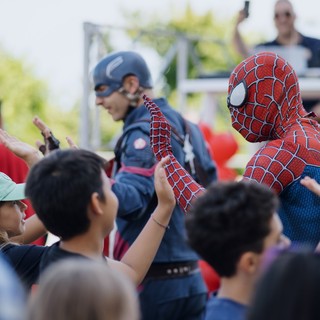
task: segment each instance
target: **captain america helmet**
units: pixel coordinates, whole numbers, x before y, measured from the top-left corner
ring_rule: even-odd
[[[122,51],[111,53],[104,57],[95,67],[93,71],[93,75],[94,89],[97,90],[101,85],[105,85],[108,87],[103,91],[96,91],[96,97],[106,97],[110,95],[115,91],[121,88],[123,81],[126,76],[133,75],[139,79],[140,86],[144,88],[152,88],[153,86],[150,71],[145,61],[141,55],[132,51]]]

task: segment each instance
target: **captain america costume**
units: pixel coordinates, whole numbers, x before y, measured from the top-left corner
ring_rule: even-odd
[[[299,85],[295,71],[286,61],[276,54],[268,52],[262,52],[248,58],[236,67],[230,76],[227,101],[231,115],[232,125],[248,142],[267,142],[254,155],[247,164],[243,175],[243,179],[253,180],[267,185],[279,195],[281,205],[278,212],[284,227],[284,234],[295,242],[305,243],[313,247],[317,245],[320,239],[320,198],[300,184],[301,177],[309,176],[320,182],[320,128],[317,122],[312,119],[312,114],[308,114],[303,107]],[[169,153],[172,163],[167,167],[168,180],[173,187],[179,204],[187,211],[193,200],[204,191],[201,186],[191,181],[184,171],[179,180],[187,186],[185,193],[178,185],[177,175],[173,178],[177,170],[181,170],[178,163],[171,154],[169,141],[167,137],[171,134],[166,120],[157,106],[144,96],[146,106],[151,113],[152,118],[151,127],[151,144],[158,160]]]
[[[154,169],[157,162],[149,144],[149,113],[143,106],[141,96],[142,92],[147,92],[153,97],[173,126],[175,130],[172,141],[172,149],[178,160],[191,172],[192,176],[201,181],[205,181],[204,185],[216,179],[216,167],[206,147],[200,129],[195,125],[190,123],[170,106],[165,98],[156,98],[153,92],[153,83],[150,70],[144,58],[138,53],[134,51],[116,51],[108,54],[98,62],[92,73],[96,98],[96,104],[108,111],[114,121],[123,121],[122,133],[115,147],[115,157],[112,168],[109,172],[114,181],[112,189],[118,198],[119,204],[116,223],[117,231],[112,252],[115,259],[120,259],[135,240],[157,205],[157,199],[154,186]],[[141,319],[200,320],[204,311],[207,295],[207,290],[198,265],[199,256],[189,247],[185,240],[184,216],[180,208],[176,205],[169,224],[170,228],[165,234],[152,264],[143,282],[138,288],[141,314]]]
[[[170,228],[165,234],[151,267],[145,279],[138,289],[141,311],[144,319],[181,319],[182,315],[186,319],[201,319],[207,296],[207,291],[198,264],[199,257],[185,242],[184,216],[180,208],[176,207],[169,224]],[[146,223],[156,204],[154,197],[153,174],[156,160],[149,144],[150,121],[144,121],[149,118],[148,111],[142,106],[132,110],[126,117],[123,130],[125,138],[121,138],[115,149],[116,159],[119,158],[120,168],[115,160],[115,173],[112,188],[119,200],[120,204],[117,217],[117,231],[115,239],[113,255],[115,259],[120,260]],[[169,106],[167,100],[163,98],[154,99],[179,132],[183,132],[183,125],[182,118],[173,108]],[[216,180],[215,166],[208,153],[204,153],[205,144],[195,143],[195,150],[208,160],[207,174],[212,181]],[[176,139],[172,139],[172,147],[178,160],[183,163],[185,156],[182,147]]]

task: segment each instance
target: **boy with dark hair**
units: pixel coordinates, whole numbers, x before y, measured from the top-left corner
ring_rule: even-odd
[[[40,266],[42,270],[55,261],[70,257],[86,258],[98,260],[107,260],[109,266],[125,273],[137,284],[142,281],[155,255],[164,234],[168,227],[169,222],[175,203],[173,192],[168,182],[163,167],[168,159],[163,159],[157,166],[155,172],[155,187],[158,198],[158,205],[134,243],[120,261],[105,258],[102,254],[104,239],[114,227],[114,222],[118,207],[118,200],[111,188],[111,183],[104,171],[104,162],[98,155],[86,150],[69,150],[56,150],[32,167],[26,183],[26,194],[30,199],[40,219],[48,230],[59,237],[61,241],[49,247],[43,255]]]
[[[220,277],[221,285],[217,295],[213,295],[208,302],[205,319],[244,319],[245,315],[259,271],[263,254],[269,247],[286,242],[282,232],[282,225],[276,212],[278,205],[277,195],[265,186],[255,182],[243,181],[241,182],[232,182],[218,183],[211,185],[203,195],[195,201],[186,218],[186,225],[189,244],[216,270]]]

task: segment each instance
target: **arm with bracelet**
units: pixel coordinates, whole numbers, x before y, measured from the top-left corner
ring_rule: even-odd
[[[137,284],[138,284],[142,281],[156,254],[166,230],[169,229],[169,222],[176,203],[173,191],[167,179],[165,168],[169,161],[169,157],[165,157],[158,163],[155,169],[155,178],[154,183],[158,201],[157,206],[139,235],[119,262],[114,260],[108,259],[109,264],[114,268],[120,269],[125,273]]]

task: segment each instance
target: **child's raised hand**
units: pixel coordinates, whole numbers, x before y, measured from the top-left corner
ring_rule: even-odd
[[[41,156],[38,151],[32,146],[22,141],[15,137],[10,135],[9,133],[2,129],[0,129],[0,143],[1,143],[14,154],[18,157],[25,161],[29,167],[30,167],[41,159]]]
[[[316,195],[320,196],[320,184],[314,179],[307,176],[302,179],[301,179],[300,183],[311,191],[315,193]]]
[[[166,173],[165,170],[165,166],[169,160],[169,156],[166,157],[161,159],[159,163],[156,166],[154,176],[154,181],[155,189],[157,196],[158,200],[158,204],[160,204],[164,206],[168,206],[173,208],[176,204],[176,202],[173,190],[167,179]]]

